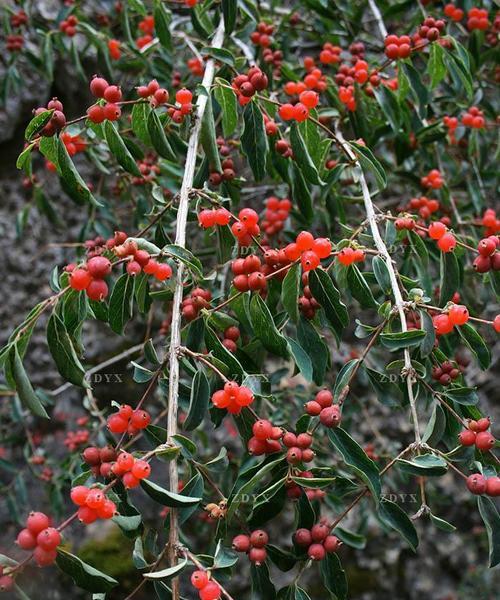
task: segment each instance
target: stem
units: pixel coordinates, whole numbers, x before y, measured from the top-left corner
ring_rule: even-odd
[[[190,551],[185,548],[179,548],[179,552],[191,561],[198,569],[203,571],[207,571],[207,570]],[[215,582],[219,585],[222,595],[228,600],[235,600],[225,589],[220,583],[215,580],[215,578],[211,577],[211,580]]]
[[[169,441],[177,432],[178,401],[179,379],[179,358],[178,353],[181,340],[181,306],[183,294],[183,281],[184,267],[183,262],[178,262],[172,311],[171,333],[170,342],[169,378],[167,432]],[[208,99],[206,94],[198,94],[196,105],[195,122],[190,135],[186,157],[184,174],[179,196],[179,204],[177,218],[175,244],[185,248],[187,218],[189,206],[189,196],[193,183],[201,126]],[[175,566],[177,562],[177,554],[176,550],[179,539],[177,509],[171,509],[170,514],[169,549],[168,553],[170,566]],[[169,462],[169,490],[176,494],[178,490],[178,467],[176,459]],[[215,62],[212,58],[206,63],[202,86],[208,91],[213,81],[215,70]],[[224,22],[222,17],[211,44],[215,48],[221,48],[224,40]],[[172,600],[180,600],[179,580],[176,576],[172,581]]]
[[[379,9],[375,1],[373,0],[368,0],[368,3],[376,21],[381,37],[385,38],[388,34],[386,27]]]

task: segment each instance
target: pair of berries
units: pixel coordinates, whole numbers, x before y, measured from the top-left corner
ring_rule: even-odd
[[[80,485],[72,488],[70,492],[70,496],[73,503],[79,507],[77,515],[78,519],[84,524],[88,525],[94,522],[98,519],[110,519],[117,514],[117,508],[114,502],[107,498],[106,494],[99,487],[90,488]]]
[[[459,437],[459,441],[462,446],[474,446],[479,450],[484,452],[492,449],[496,442],[495,438],[488,429],[490,428],[491,422],[487,416],[476,421],[472,419],[469,423],[468,428],[460,433]]]
[[[279,427],[273,426],[271,422],[264,419],[260,419],[253,424],[252,429],[253,435],[249,440],[247,446],[249,454],[256,456],[278,452],[281,450],[281,445],[279,441],[283,435],[283,430]]]
[[[304,316],[308,319],[314,319],[316,312],[321,306],[317,300],[313,296],[308,284],[309,282],[309,271],[302,274],[303,291],[303,295],[299,297],[298,301],[299,309]]]
[[[307,402],[304,407],[307,414],[311,416],[319,416],[321,424],[329,428],[333,428],[338,426],[341,421],[341,411],[339,406],[333,404],[333,394],[328,390],[320,390],[315,396],[314,400]]]
[[[261,272],[267,277],[272,275],[277,272],[276,279],[282,280],[286,275],[287,269],[283,268],[291,264],[291,261],[287,257],[284,249],[276,249],[268,248],[264,254],[264,264],[261,269]]]
[[[112,265],[108,259],[102,256],[94,256],[87,261],[82,267],[77,267],[70,272],[69,284],[71,288],[77,291],[81,291],[85,290],[89,299],[96,301],[101,301],[106,298],[109,292],[108,284],[103,280],[111,273]]]
[[[256,45],[260,46],[263,48],[267,48],[271,45],[272,41],[271,37],[274,31],[274,25],[266,23],[262,21],[257,24],[256,30],[251,33],[250,36],[251,41]]]
[[[283,229],[285,222],[288,218],[292,205],[291,201],[287,198],[281,199],[273,196],[265,200],[266,208],[265,215],[262,223],[262,227],[266,235],[269,236],[277,234]]]
[[[93,96],[106,101],[106,105],[95,104],[87,109],[87,115],[90,121],[94,123],[100,123],[106,120],[115,121],[119,119],[121,115],[121,109],[118,104],[122,99],[122,92],[119,86],[109,84],[104,78],[95,75],[90,83],[90,90]]]
[[[303,491],[303,488],[292,480],[290,480],[285,482],[287,497],[293,500],[299,499],[302,495]],[[305,491],[307,497],[311,502],[315,500],[322,500],[326,495],[326,491],[319,489],[312,489],[308,488]],[[302,471],[298,473],[297,477],[306,478],[314,478],[313,472],[309,471]]]
[[[446,386],[459,377],[461,373],[460,369],[456,367],[449,361],[445,361],[441,365],[432,367],[432,378],[440,383],[441,385]]]
[[[471,106],[467,111],[462,117],[462,123],[464,126],[469,127],[476,129],[482,129],[485,125],[484,113],[479,109],[475,106]]]
[[[481,224],[487,229],[484,233],[485,236],[494,235],[500,231],[500,219],[497,219],[495,210],[490,208],[489,208],[484,211],[481,221]]]
[[[76,27],[78,23],[77,17],[73,15],[69,15],[67,19],[62,20],[59,25],[59,30],[69,37],[73,37],[76,33]]]
[[[467,487],[472,494],[477,495],[485,494],[491,497],[500,497],[500,477],[496,476],[486,478],[482,474],[477,473],[472,475],[467,478],[466,483]]]
[[[251,532],[250,536],[242,534],[235,537],[232,542],[232,547],[234,551],[242,553],[247,553],[249,560],[257,566],[259,566],[264,563],[267,557],[267,551],[265,547],[269,541],[269,536],[264,530],[256,530]]]
[[[332,45],[329,41],[323,44],[322,50],[319,55],[319,59],[322,64],[335,64],[340,62],[340,56],[342,52],[341,47]]]
[[[113,60],[119,60],[121,56],[120,41],[116,39],[110,39],[107,43],[108,48],[110,56]]]
[[[310,110],[316,107],[319,101],[319,97],[316,91],[310,90],[305,90],[300,93],[299,102],[294,105],[290,103],[286,103],[281,105],[278,111],[280,117],[285,121],[295,120],[295,121],[300,122],[305,121],[309,116]]]
[[[343,86],[339,87],[338,96],[339,94],[339,100],[345,105],[348,110],[352,112],[356,110],[355,90],[353,85],[349,85],[347,86]]]
[[[139,431],[147,427],[151,421],[151,417],[147,411],[140,409],[134,410],[130,405],[123,404],[116,413],[110,415],[107,420],[107,424],[108,428],[111,433],[120,434],[127,432],[130,435],[134,435]]]
[[[454,327],[464,325],[469,319],[469,313],[467,308],[463,305],[453,304],[449,308],[447,313],[442,313],[433,317],[433,323],[437,335],[444,335],[450,333]]]
[[[206,571],[198,570],[191,575],[191,583],[198,591],[200,600],[219,600],[221,596],[221,590],[219,585],[214,581],[209,579],[209,576]]]
[[[102,448],[98,448],[94,446],[90,446],[85,449],[82,454],[82,457],[85,463],[90,466],[92,472],[95,477],[101,476],[106,478],[110,477],[112,467],[112,463],[116,460],[116,452],[113,448],[109,446]]]
[[[237,349],[237,345],[236,343],[240,337],[240,331],[238,327],[234,326],[230,326],[224,330],[222,343],[230,352],[235,353]]]
[[[310,447],[313,440],[312,435],[305,433],[295,434],[291,432],[284,432],[282,439],[284,446],[288,448],[286,456],[287,462],[292,465],[296,465],[300,463],[309,463],[314,459],[315,455],[314,451]]]
[[[52,137],[66,125],[66,118],[63,111],[63,104],[55,96],[48,103],[46,107],[39,107],[33,111],[35,116],[45,112],[48,110],[52,110],[53,112],[49,120],[40,132],[40,135],[44,137]]]
[[[240,105],[243,106],[249,103],[254,95],[258,92],[265,90],[268,86],[269,81],[267,75],[254,65],[248,70],[246,74],[239,74],[231,82],[232,87],[236,93]]]
[[[194,76],[203,76],[204,72],[204,67],[203,62],[199,59],[195,57],[192,58],[187,60],[187,66],[191,72]]]
[[[441,19],[435,19],[432,17],[427,17],[423,22],[421,26],[418,31],[420,38],[426,39],[430,42],[435,41],[440,37],[440,35],[446,27],[446,23]]]
[[[193,108],[192,102],[193,96],[192,92],[186,88],[182,88],[176,92],[176,107],[169,107],[167,112],[170,116],[174,122],[179,124],[183,122],[185,116],[191,113]]]
[[[137,487],[140,484],[140,480],[147,478],[151,472],[151,468],[148,462],[144,460],[136,459],[132,454],[122,451],[118,456],[111,468],[112,473],[118,477],[120,477],[125,487],[129,489]]]
[[[58,530],[51,526],[50,518],[42,512],[31,512],[26,521],[26,528],[20,531],[16,541],[19,547],[24,550],[33,550],[33,556],[37,564],[41,567],[53,564],[56,558],[57,554],[56,548],[61,544],[61,536]]]
[[[153,108],[167,103],[169,99],[169,92],[165,88],[161,88],[157,80],[153,79],[146,85],[136,87],[138,95],[142,98],[150,98],[150,103]]]
[[[364,261],[365,257],[365,252],[359,248],[345,247],[338,252],[337,259],[342,266],[348,266],[354,263]]]
[[[341,547],[341,541],[335,536],[330,534],[330,528],[326,520],[322,519],[319,523],[315,524],[311,529],[301,528],[297,530],[293,536],[294,543],[298,546],[307,550],[307,554],[312,560],[319,561],[325,558],[326,554],[335,552]]]
[[[198,221],[200,226],[205,229],[210,228],[217,225],[220,226],[225,226],[229,224],[231,217],[231,213],[227,209],[223,208],[217,208],[215,209],[203,209],[198,215]]]
[[[250,255],[244,258],[239,258],[232,261],[231,267],[232,271],[235,276],[233,280],[233,285],[237,291],[241,292],[252,291],[261,291],[265,289],[267,285],[266,277],[262,271],[262,264],[260,258],[256,255]]]
[[[285,248],[285,254],[290,262],[294,262],[300,258],[303,271],[305,272],[316,269],[320,265],[320,261],[330,256],[332,250],[330,240],[326,238],[315,238],[309,231],[303,231],[298,234],[294,243],[288,244]]]
[[[484,31],[488,29],[490,25],[488,18],[488,13],[487,9],[483,9],[475,7],[469,10],[467,16],[468,17],[467,24],[467,28],[472,31],[476,29]]]
[[[278,126],[276,122],[265,114],[263,115],[266,134],[266,135],[271,136],[275,135],[278,131]]]
[[[228,412],[236,415],[240,413],[242,408],[251,405],[254,400],[253,392],[245,386],[240,386],[236,381],[228,381],[225,384],[223,389],[215,392],[212,396],[212,402],[218,409],[227,409]]]
[[[452,3],[447,3],[444,8],[444,14],[452,20],[456,22],[461,21],[464,16],[464,11],[456,6]]]
[[[454,250],[457,243],[456,239],[453,234],[449,232],[447,226],[441,221],[437,221],[430,224],[428,229],[428,233],[431,238],[437,241],[437,245],[442,252],[446,253]]]
[[[212,297],[211,291],[198,287],[193,289],[189,295],[184,299],[183,299],[181,308],[183,317],[188,321],[192,321],[196,319],[203,308],[209,308]]]
[[[279,154],[284,158],[293,158],[293,151],[290,144],[287,140],[283,139],[278,139],[275,144],[275,151]]]
[[[396,228],[398,231],[405,230],[414,230],[415,228],[416,223],[414,219],[410,217],[400,217],[395,220],[394,224]]]
[[[238,212],[238,220],[233,224],[231,228],[233,235],[237,238],[239,245],[245,247],[251,245],[253,236],[259,235],[260,229],[258,222],[259,218],[257,212],[249,208],[244,208]]]
[[[400,36],[392,35],[388,35],[384,40],[385,51],[386,57],[392,60],[407,58],[411,53],[411,38],[406,35]]]
[[[436,169],[432,169],[427,175],[422,177],[420,181],[422,187],[430,188],[435,189],[439,189],[444,185],[444,180],[440,171]]]

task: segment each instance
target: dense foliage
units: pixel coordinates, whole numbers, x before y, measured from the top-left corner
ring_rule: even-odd
[[[32,198],[17,218],[18,236],[28,235],[30,213],[64,227],[66,217],[56,199],[45,193],[36,172],[46,168],[82,218],[80,239],[68,249],[69,264],[54,266],[50,280],[53,295],[39,301],[13,332],[0,354],[6,382],[1,409],[6,428],[23,431],[24,454],[30,468],[48,487],[47,502],[26,515],[15,510],[21,486],[15,464],[4,457],[0,465],[13,480],[2,489],[20,531],[15,549],[0,557],[0,587],[23,598],[23,571],[32,559],[41,567],[54,564],[97,600],[115,596],[121,583],[106,573],[106,564],[91,567],[65,540],[66,530],[111,518],[133,545],[133,564],[143,577],[127,598],[147,588],[159,598],[230,599],[238,562],[251,561],[251,599],[305,600],[312,593],[300,579],[316,568],[327,596],[339,600],[349,597],[342,545],[359,549],[377,539],[364,526],[369,519],[382,537],[395,532],[416,552],[419,521],[428,520],[442,536],[455,529],[441,503],[433,506],[433,488],[451,471],[469,491],[488,535],[490,568],[500,563],[500,518],[493,498],[500,496],[496,442],[467,366],[488,370],[500,326],[495,307],[500,291],[499,221],[493,207],[497,185],[497,45],[500,19],[489,2],[330,2],[326,0],[268,4],[246,0],[128,1],[102,4],[65,2],[55,21],[47,21],[30,2],[4,7],[5,71],[1,89],[4,102],[23,86],[20,65],[53,80],[60,58],[70,61],[90,100],[85,115],[68,114],[58,97],[35,109],[17,165]],[[102,331],[127,343],[115,360],[133,359],[136,402],[103,406],[92,390],[92,369],[85,356],[87,323],[100,321]],[[62,391],[77,388],[88,415],[66,437],[67,457],[57,465],[32,438],[40,423],[54,415]],[[56,390],[36,389],[26,367],[33,330],[46,326],[47,348],[65,384]],[[370,441],[359,434],[359,423],[377,413],[377,405],[363,400],[368,393],[409,422],[396,439]],[[385,492],[396,489],[416,491],[417,509],[411,512]],[[146,500],[166,507],[154,528],[137,507]],[[200,514],[212,536],[200,535]],[[358,510],[364,518],[345,523]]]

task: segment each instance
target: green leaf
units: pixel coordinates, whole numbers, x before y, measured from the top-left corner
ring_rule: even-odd
[[[290,132],[290,139],[294,155],[294,159],[300,168],[306,180],[313,184],[322,185],[323,183],[319,176],[318,171],[308,151],[299,128],[296,122],[293,121]]]
[[[225,34],[228,35],[232,32],[235,26],[236,22],[238,8],[238,4],[237,0],[222,0],[222,8],[224,19]]]
[[[138,166],[135,160],[129,151],[113,122],[109,121],[105,121],[103,128],[104,128],[104,133],[110,150],[124,170],[138,177],[142,176]],[[152,110],[150,114],[154,112]]]
[[[311,192],[299,167],[295,163],[292,166],[292,198],[295,204],[296,203],[301,214],[308,225],[312,223],[314,215]]]
[[[201,262],[198,258],[194,256],[192,252],[181,246],[174,244],[164,245],[162,249],[162,253],[173,257],[181,261],[191,272],[197,279],[203,279],[203,274]]]
[[[168,160],[174,161],[177,159],[176,155],[167,139],[163,126],[155,110],[150,110],[147,120],[147,129],[153,146],[159,155]]]
[[[220,48],[209,46],[205,46],[201,49],[201,53],[204,57],[207,56],[213,58],[219,62],[231,66],[229,67],[234,67],[235,63],[235,59],[233,55],[230,51],[225,48]]]
[[[433,454],[424,454],[415,456],[411,460],[401,459],[397,459],[397,464],[403,472],[418,476],[439,476],[443,475],[447,472],[448,468],[446,461],[442,458]]]
[[[222,126],[224,137],[227,138],[233,134],[236,128],[238,122],[237,103],[236,94],[231,88],[229,83],[225,79],[217,78],[215,80],[216,87],[214,89],[215,98],[221,109],[222,122]]]
[[[446,51],[444,53],[444,61],[448,71],[455,82],[455,90],[465,90],[465,92],[467,99],[471,99],[473,95],[473,86],[472,77],[470,73],[469,68],[465,66],[462,60],[454,55],[456,54]]]
[[[298,477],[292,476],[291,479],[300,486],[305,488],[316,489],[321,489],[330,485],[334,483],[336,477],[313,477],[309,478],[305,477]]]
[[[311,360],[309,356],[299,343],[295,340],[291,338],[286,338],[288,342],[289,348],[295,363],[300,371],[302,375],[306,380],[311,382],[313,379],[313,366]]]
[[[379,285],[382,290],[387,296],[391,291],[391,282],[389,272],[386,261],[382,257],[377,255],[373,258],[372,263],[372,267],[376,278]]]
[[[80,387],[90,387],[85,379],[85,370],[80,362],[71,337],[64,323],[57,314],[53,313],[49,319],[47,326],[47,335],[48,347],[60,374],[68,381]]]
[[[489,366],[491,362],[491,354],[489,349],[485,342],[478,332],[473,327],[466,323],[466,324],[456,328],[461,338],[477,358],[480,366],[482,370],[486,370]]]
[[[359,160],[362,170],[364,171],[372,172],[375,177],[378,186],[380,190],[384,189],[387,184],[387,180],[385,172],[381,164],[367,147],[355,142],[348,142],[353,149]]]
[[[76,585],[88,591],[95,592],[107,592],[117,585],[118,581],[96,569],[83,561],[76,556],[58,546],[56,562],[58,567],[72,578]]]
[[[153,145],[148,131],[148,120],[149,114],[152,110],[148,103],[144,102],[134,104],[131,115],[131,122],[132,130],[139,140],[148,146]]]
[[[324,559],[320,563],[320,571],[324,587],[334,596],[335,600],[344,600],[347,598],[348,588],[348,584],[345,571],[342,567],[339,557],[334,553],[327,553]]]
[[[47,110],[34,117],[31,120],[27,126],[25,132],[25,140],[30,141],[37,133],[41,131],[49,121],[54,113],[53,109]]]
[[[320,268],[310,271],[309,284],[313,297],[317,300],[324,310],[326,317],[332,326],[338,339],[340,338],[344,329],[349,324],[349,317],[346,306],[341,300],[340,292],[335,286],[332,277],[324,270]]]
[[[148,579],[163,579],[168,580],[175,576],[183,570],[187,564],[187,557],[185,559],[174,566],[164,569],[160,571],[144,573],[143,572],[143,576]]]
[[[392,351],[410,347],[419,344],[426,335],[424,330],[410,330],[406,332],[397,332],[381,333],[380,338],[381,342],[384,346]]]
[[[218,146],[216,140],[217,138],[215,128],[215,123],[211,95],[207,99],[206,109],[203,116],[200,134],[200,140],[208,161],[210,168],[222,173],[221,163]]]
[[[362,308],[376,308],[378,305],[374,298],[370,288],[364,277],[357,266],[353,264],[348,267],[347,272],[347,281],[351,292],[353,296],[360,304]]]
[[[446,75],[447,70],[444,61],[444,57],[445,53],[442,47],[439,43],[432,43],[430,46],[430,51],[429,60],[427,66],[427,71],[430,77],[430,86],[432,90],[441,82]]]
[[[422,340],[420,344],[420,355],[423,357],[429,356],[434,348],[436,336],[435,335],[435,331],[432,319],[428,313],[428,312],[424,310],[420,310],[421,324],[421,329],[426,333]]]
[[[267,568],[266,562],[259,566],[255,566],[252,562],[250,576],[252,585],[251,600],[274,600],[276,597],[276,590],[270,578],[268,566]]]
[[[159,0],[155,0],[154,9],[153,13],[154,17],[155,32],[159,39],[162,46],[171,51],[172,45],[171,36],[169,28],[171,17],[164,4]]]
[[[49,418],[39,398],[35,393],[23,366],[16,344],[12,344],[7,356],[8,364],[13,379],[16,387],[16,391],[22,404],[26,408],[32,413],[37,416],[45,418]]]
[[[342,456],[345,463],[350,466],[358,473],[368,486],[371,491],[375,502],[378,503],[381,492],[381,486],[379,472],[376,465],[366,454],[359,444],[345,431],[342,428],[328,429],[328,437],[332,443]]]
[[[453,401],[463,405],[474,405],[478,403],[479,399],[475,388],[463,387],[450,387],[443,390],[442,394]]]
[[[125,326],[128,321],[132,316],[133,312],[133,300],[134,278],[126,273],[119,277],[114,286],[109,301],[109,310],[108,315],[110,328],[118,334],[122,334]]]
[[[299,314],[298,302],[300,286],[300,264],[293,264],[287,272],[282,282],[281,299],[283,306],[294,323],[298,322]]]
[[[221,361],[223,365],[225,365],[227,370],[226,374],[241,376],[244,374],[244,369],[236,357],[225,348],[213,330],[207,325],[205,329],[205,342],[208,350],[210,350],[214,357]]]
[[[24,170],[27,176],[31,176],[31,169],[32,151],[35,146],[35,142],[30,143],[32,144],[27,145],[17,158],[16,164],[16,168]]]
[[[264,347],[269,351],[284,358],[288,358],[287,342],[277,329],[269,309],[259,294],[253,294],[250,303],[250,317],[255,335],[261,342]]]
[[[203,500],[201,497],[192,497],[168,491],[157,484],[149,480],[143,479],[141,482],[141,486],[146,493],[154,500],[162,505],[177,508],[181,508],[196,505]]]
[[[59,173],[62,179],[62,183],[65,190],[75,202],[79,204],[90,203],[96,205],[98,204],[77,170],[74,165],[66,149],[65,144],[61,142],[59,138],[54,137],[53,146],[56,156],[54,157],[47,156],[47,158],[56,164]],[[43,154],[41,142],[40,149]]]
[[[208,380],[203,370],[198,370],[193,378],[191,390],[190,403],[187,416],[183,426],[188,431],[196,428],[203,420],[208,411],[210,392],[210,388]]]
[[[405,539],[413,551],[416,552],[419,541],[417,532],[411,520],[405,512],[394,502],[384,499],[379,506],[379,516],[384,523],[399,533],[403,539]]]
[[[429,512],[429,516],[432,523],[439,529],[446,532],[451,532],[449,533],[456,531],[456,527],[452,524],[447,521],[436,516]]]
[[[401,116],[401,110],[395,95],[387,86],[382,85],[374,89],[375,98],[376,98],[394,132],[398,133],[400,128]]]
[[[266,158],[268,150],[268,142],[265,130],[262,112],[255,101],[248,103],[244,110],[244,130],[241,136],[242,150],[247,157],[256,181],[260,181],[265,175]]]
[[[492,568],[500,563],[500,517],[493,501],[485,496],[478,496],[477,500],[479,511],[485,525],[487,533],[489,546],[489,567]]]
[[[453,297],[454,293],[458,291],[460,287],[460,271],[457,256],[452,252],[440,252],[440,295],[439,304],[443,305]]]
[[[403,70],[410,84],[410,89],[418,107],[419,116],[423,119],[427,116],[427,106],[429,99],[427,87],[422,83],[419,72],[409,63],[405,62],[401,62],[400,66]]]
[[[326,369],[329,359],[329,351],[327,346],[312,324],[301,316],[297,328],[298,341],[300,345],[311,359],[313,370],[313,380],[318,385],[322,385],[324,378]]]

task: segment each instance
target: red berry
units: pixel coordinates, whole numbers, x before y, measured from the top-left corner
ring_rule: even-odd
[[[293,465],[295,465],[301,462],[302,460],[302,451],[300,448],[296,447],[292,447],[288,449],[286,457],[288,462]]]
[[[477,248],[481,256],[486,257],[490,256],[496,249],[496,245],[495,241],[491,238],[483,238],[478,244]]]
[[[105,494],[100,489],[96,488],[90,489],[86,499],[86,506],[92,509],[96,509],[102,506],[105,500]]]
[[[322,544],[316,543],[310,545],[307,552],[308,556],[313,560],[319,561],[323,559],[324,558],[326,553],[325,549]]]
[[[127,489],[131,489],[136,487],[140,484],[140,480],[131,473],[132,472],[128,472],[123,475],[122,480],[122,481],[124,485]]]
[[[87,115],[90,121],[97,124],[102,122],[106,119],[105,114],[102,106],[98,105],[93,105],[87,109]]]
[[[122,99],[122,93],[120,87],[115,85],[110,85],[105,89],[104,94],[104,99],[108,102],[114,104],[118,102]]]
[[[90,83],[90,90],[93,96],[99,98],[103,98],[105,90],[108,88],[109,84],[105,79],[100,77],[94,76]]]
[[[297,439],[296,435],[291,432],[285,432],[282,439],[284,445],[289,448],[293,447],[297,445]]]
[[[149,463],[143,460],[137,460],[132,468],[132,475],[138,479],[142,479],[146,478],[150,475],[151,469]]]
[[[491,425],[491,421],[489,417],[483,417],[476,421],[476,424],[475,431],[478,432],[486,431],[490,426]]]
[[[14,578],[10,576],[6,575],[2,576],[0,576],[0,592],[8,591],[14,588]]]
[[[97,301],[101,301],[108,296],[108,287],[105,281],[98,279],[96,280],[92,280],[86,290],[87,295],[90,300]]]
[[[475,443],[477,449],[481,451],[486,451],[490,450],[494,447],[495,443],[495,438],[490,432],[486,431],[482,431],[477,433]]]
[[[291,104],[288,103],[281,105],[278,112],[280,117],[284,120],[286,121],[290,120],[294,118],[294,106]]]
[[[294,537],[294,540],[296,544],[300,546],[308,547],[312,544],[312,539],[310,530],[303,528],[296,530]]]
[[[311,250],[321,259],[327,258],[331,253],[331,242],[326,238],[316,238],[313,243]]]
[[[120,107],[116,104],[112,103],[107,103],[103,108],[104,115],[107,120],[111,121],[115,121],[119,119],[121,115],[121,111]]]
[[[206,572],[201,570],[198,570],[193,572],[191,576],[191,583],[195,588],[200,590],[204,588],[207,584],[209,580]]]
[[[323,548],[324,546],[326,552],[329,553],[333,553],[337,551],[341,544],[340,540],[335,536],[333,535],[328,535],[323,542]]]
[[[314,237],[311,233],[306,231],[301,231],[298,235],[296,239],[296,244],[299,250],[302,252],[312,249],[314,242]]]
[[[438,335],[444,335],[451,332],[454,326],[447,314],[441,314],[433,317],[433,322],[435,330]]]
[[[109,519],[113,517],[117,512],[115,503],[106,498],[102,506],[96,509],[97,517],[104,519]]]
[[[265,548],[252,547],[248,554],[250,561],[254,563],[258,566],[265,562],[267,556],[267,552]]]
[[[318,523],[312,527],[311,531],[311,535],[313,542],[321,542],[328,536],[329,532],[329,528],[326,524]]]
[[[88,465],[93,466],[100,464],[101,461],[99,448],[93,447],[88,447],[83,451],[82,455],[83,459]]]
[[[444,236],[447,231],[447,227],[442,222],[438,221],[430,224],[428,231],[430,237],[435,240],[439,240]]]
[[[331,428],[336,427],[340,424],[341,418],[340,408],[336,405],[322,409],[320,416],[320,422],[325,426]]]
[[[446,233],[439,239],[437,244],[441,251],[446,253],[451,251],[455,248],[457,243],[455,237],[450,233]]]
[[[130,424],[137,429],[143,429],[149,425],[151,418],[148,412],[139,409],[134,411],[130,420]]]
[[[259,548],[263,548],[269,541],[269,536],[265,531],[261,530],[256,530],[251,533],[250,538],[250,543],[252,547]]]
[[[312,442],[312,437],[310,434],[306,433],[302,433],[298,435],[297,434],[297,439],[296,443],[299,448],[304,449],[309,448]]]
[[[78,518],[82,523],[86,524],[90,524],[97,520],[98,516],[97,512],[93,509],[92,509],[87,506],[81,506],[78,511]]]
[[[36,542],[38,546],[48,551],[53,550],[60,545],[61,541],[61,537],[60,533],[56,529],[52,527],[48,527],[40,532],[37,537]]]
[[[252,429],[254,436],[259,440],[265,440],[270,438],[272,434],[273,427],[270,421],[261,419],[257,421],[253,424]]]
[[[232,548],[237,552],[248,552],[251,546],[250,539],[247,535],[240,534],[233,539],[232,544]]]
[[[110,261],[106,258],[101,256],[97,256],[90,259],[87,263],[87,269],[92,278],[98,279],[102,279],[107,276],[111,273],[112,266]]]
[[[75,290],[80,291],[87,289],[92,280],[91,276],[87,270],[78,268],[71,272],[69,279],[69,284],[71,288]]]
[[[476,433],[470,430],[463,430],[459,435],[459,441],[462,446],[470,446],[474,445],[476,440]]]
[[[131,470],[134,465],[135,461],[133,455],[127,452],[121,452],[117,458],[117,462],[122,472]]]
[[[176,92],[176,101],[180,104],[187,104],[191,102],[193,97],[192,92],[186,89],[187,88],[182,88]]]
[[[21,549],[26,550],[31,550],[35,548],[37,544],[36,537],[29,529],[25,528],[19,532],[17,537],[16,542]]]
[[[33,556],[35,561],[39,567],[49,566],[55,562],[58,553],[54,549],[50,550],[46,550],[39,546],[34,550]]]
[[[316,394],[315,398],[315,402],[316,402],[323,408],[330,407],[333,403],[333,394],[328,390],[321,390]]]
[[[169,279],[172,275],[172,269],[169,264],[163,263],[159,263],[157,267],[154,275],[157,280],[162,281]]]
[[[470,475],[467,479],[466,485],[471,493],[478,495],[483,494],[486,490],[487,485],[486,480],[482,475],[475,473],[477,474]]]
[[[46,529],[50,524],[48,516],[43,513],[39,512],[31,512],[28,517],[26,523],[27,528],[32,534],[37,535],[44,529]]]
[[[70,496],[73,503],[79,506],[85,506],[87,497],[90,489],[85,486],[80,485],[75,487],[71,489]]]
[[[496,497],[500,496],[500,477],[496,476],[492,476],[494,477],[489,477],[486,481],[486,494],[491,497]]]
[[[209,581],[204,587],[204,588],[199,591],[200,600],[218,600],[221,594],[220,587],[217,583],[213,581]]]
[[[299,99],[302,104],[308,108],[311,109],[316,107],[319,101],[319,95],[315,92],[311,90],[306,90],[300,94]]]
[[[128,420],[124,419],[118,414],[113,414],[108,417],[107,424],[108,428],[110,432],[119,434],[127,431],[128,427]]]
[[[322,408],[320,404],[318,402],[314,401],[310,401],[305,404],[305,410],[308,415],[313,416],[318,416],[321,412]]]

